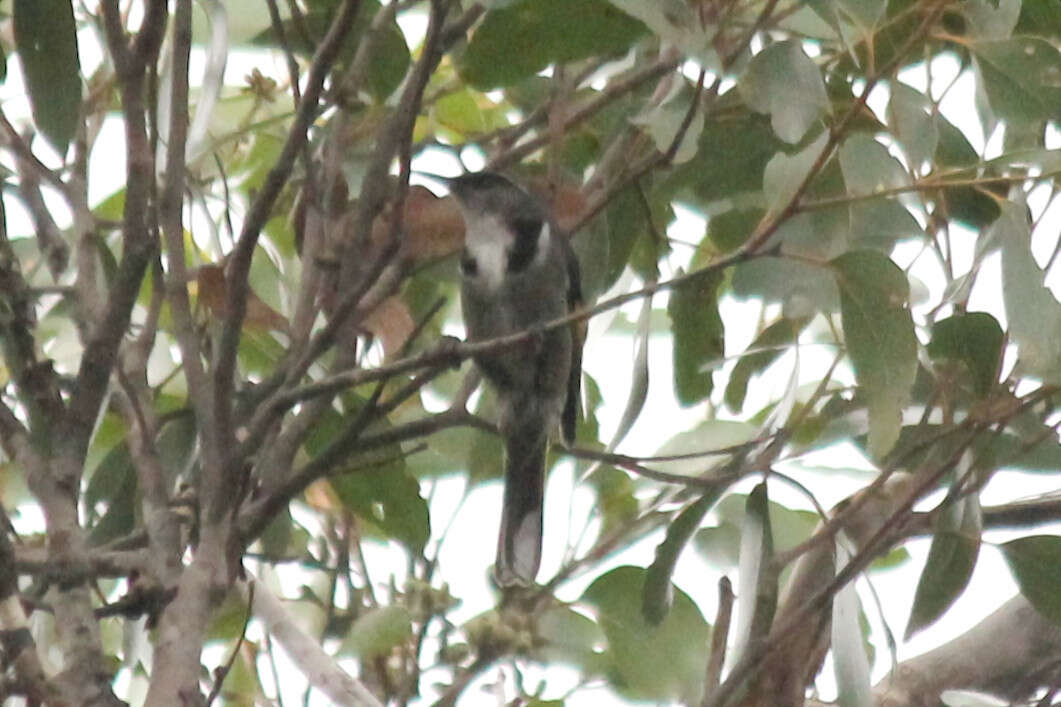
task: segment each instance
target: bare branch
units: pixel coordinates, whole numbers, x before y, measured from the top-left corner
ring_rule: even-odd
[[[1041,685],[1057,685],[1057,671],[1061,661],[1061,628],[1041,615],[1021,596],[1016,596],[964,634],[924,654],[903,662],[874,689],[874,697],[877,704],[917,707],[940,704],[940,693],[948,689],[963,689],[988,692],[1015,701],[1024,700]]]
[[[337,11],[332,25],[316,52],[308,75],[306,89],[283,148],[246,217],[230,261],[227,281],[230,285],[226,294],[226,311],[228,315],[218,344],[213,367],[213,390],[217,432],[221,440],[231,439],[231,402],[235,371],[236,354],[241,328],[246,311],[249,288],[247,279],[253,254],[262,228],[291,173],[295,161],[308,137],[308,129],[316,116],[324,82],[344,40],[351,29],[361,0],[344,0]],[[227,508],[232,495],[222,487],[212,503],[217,503],[210,515]]]

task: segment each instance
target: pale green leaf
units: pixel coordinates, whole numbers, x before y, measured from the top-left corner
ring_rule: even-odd
[[[581,602],[592,608],[607,639],[605,658],[608,673],[615,689],[627,698],[641,701],[695,703],[700,699],[710,629],[696,605],[684,592],[675,587],[673,606],[666,618],[657,626],[650,625],[643,617],[640,610],[646,571],[640,567],[622,566],[597,578],[582,595]]]
[[[873,457],[880,458],[893,446],[900,432],[903,407],[909,398],[917,368],[917,345],[912,318],[908,307],[909,287],[905,274],[883,254],[870,251],[852,251],[830,262],[840,291],[842,323],[848,354],[853,365],[857,382],[868,406],[870,427],[868,448]]]
[[[871,694],[870,667],[864,646],[860,618],[860,605],[854,581],[849,581],[839,589],[833,599],[831,627],[831,642],[834,670],[837,686],[837,704],[841,707],[870,707],[874,704]],[[846,549],[844,540],[837,539],[835,570],[840,573],[850,560],[850,554]]]
[[[340,648],[340,653],[358,655],[363,661],[385,655],[412,637],[412,626],[410,612],[402,605],[389,605],[370,609],[357,618]]]
[[[933,106],[928,96],[900,82],[896,82],[892,85],[888,108],[888,120],[912,167],[919,168],[926,160],[931,160],[935,153],[939,138],[937,123],[933,118]]]
[[[786,41],[771,45],[755,56],[738,82],[741,96],[753,110],[771,115],[771,124],[776,135],[787,143],[799,142],[808,131],[829,109],[829,102],[819,68],[804,52],[800,44],[794,41]]]
[[[829,135],[823,131],[812,143],[796,154],[777,153],[766,165],[763,176],[763,189],[770,211],[777,211],[785,207],[797,193],[801,185],[806,181],[811,169],[827,145]]]
[[[1026,208],[1017,204],[1007,204],[989,235],[1002,244],[1002,293],[1011,339],[1018,344],[1018,363],[1026,372],[1051,382],[1061,382],[1061,304],[1044,283],[1044,273],[1039,267],[1031,251],[1031,235]]]

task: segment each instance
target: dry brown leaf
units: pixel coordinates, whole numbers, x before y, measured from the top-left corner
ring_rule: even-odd
[[[527,178],[526,182],[528,189],[546,202],[550,207],[551,212],[556,223],[563,232],[568,233],[571,227],[577,224],[586,208],[587,202],[579,184],[572,181],[566,181],[558,183],[551,182],[544,176]]]
[[[228,319],[227,302],[227,284],[223,266],[218,264],[205,264],[198,269],[197,280],[199,300],[210,314],[216,319],[223,320]],[[288,328],[287,319],[257,296],[254,292],[249,291],[247,301],[247,307],[244,323],[245,328],[255,330],[272,330],[286,332]]]
[[[414,330],[416,325],[406,304],[398,296],[391,296],[380,303],[362,322],[362,327],[380,339],[386,357],[398,354]]]
[[[463,245],[464,223],[458,206],[452,197],[438,197],[422,185],[414,185],[409,188],[403,207],[401,235],[402,239],[401,254],[415,263],[456,253]],[[389,236],[393,221],[393,211],[389,207],[373,223],[372,242],[378,246]]]

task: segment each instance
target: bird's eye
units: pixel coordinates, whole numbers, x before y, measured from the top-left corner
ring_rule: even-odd
[[[471,254],[465,251],[462,256],[460,262],[460,269],[463,276],[470,277],[475,276],[478,272],[478,262]]]

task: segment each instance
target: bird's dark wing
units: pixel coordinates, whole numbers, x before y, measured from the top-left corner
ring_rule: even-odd
[[[584,320],[570,324],[572,341],[570,366],[566,400],[561,419],[561,432],[564,443],[569,446],[574,444],[577,420],[581,404],[581,383],[583,347],[586,337],[587,324]],[[567,311],[571,312],[581,308],[583,304],[580,269],[578,260],[568,241],[562,238],[567,262],[568,287],[567,296]]]

